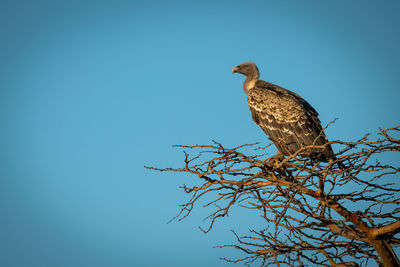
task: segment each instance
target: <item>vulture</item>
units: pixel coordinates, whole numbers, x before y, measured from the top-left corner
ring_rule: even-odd
[[[233,68],[231,73],[239,73],[245,75],[246,79],[243,84],[243,89],[247,96],[247,102],[251,112],[253,120],[263,130],[278,149],[277,156],[286,156],[293,155],[301,149],[298,155],[327,162],[331,159],[335,159],[335,155],[325,135],[319,119],[317,111],[305,100],[297,94],[274,84],[259,79],[259,72],[257,66],[252,62],[246,62]],[[304,148],[313,145],[315,147]]]

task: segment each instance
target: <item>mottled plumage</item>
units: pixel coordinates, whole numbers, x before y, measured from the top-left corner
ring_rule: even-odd
[[[310,104],[297,94],[274,84],[259,80],[259,74],[257,66],[251,62],[247,62],[233,68],[232,72],[239,72],[247,77],[244,83],[243,88],[247,95],[247,100],[253,119],[271,139],[277,148],[279,153],[286,155],[292,155],[302,148],[310,145],[323,146],[322,148],[313,147],[302,151],[300,155],[318,159],[324,161],[336,158],[330,145],[325,145],[328,141],[318,118],[318,113]]]

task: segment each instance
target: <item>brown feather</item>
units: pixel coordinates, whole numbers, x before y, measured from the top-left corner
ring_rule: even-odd
[[[247,92],[248,96],[248,103],[254,122],[259,125],[275,144],[281,154],[286,155],[290,155],[295,153],[300,149],[306,146],[315,145],[324,145],[328,142],[319,120],[317,111],[306,101],[298,95],[288,90],[278,86],[261,80],[257,80],[253,88],[248,88]],[[316,157],[324,161],[335,157],[330,145],[326,145],[325,149],[310,148],[299,155],[306,156]]]

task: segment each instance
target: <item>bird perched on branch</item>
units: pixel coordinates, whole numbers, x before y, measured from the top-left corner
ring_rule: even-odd
[[[247,95],[247,100],[253,119],[269,137],[278,149],[278,155],[293,155],[301,149],[304,149],[297,155],[313,158],[322,161],[329,161],[329,159],[335,159],[335,155],[325,135],[319,119],[317,111],[305,100],[297,94],[274,84],[259,79],[259,72],[257,66],[251,62],[247,62],[233,68],[232,73],[239,73],[245,75],[246,79],[243,85],[243,89]],[[314,146],[306,149],[304,148],[312,145]]]

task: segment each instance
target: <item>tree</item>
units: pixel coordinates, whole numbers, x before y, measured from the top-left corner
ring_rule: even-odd
[[[211,208],[208,227],[202,230],[206,232],[210,231],[217,219],[227,216],[234,205],[256,211],[265,221],[265,229],[251,230],[248,236],[240,236],[234,232],[238,244],[226,245],[220,247],[231,247],[244,251],[244,257],[237,259],[223,259],[229,262],[243,262],[248,265],[253,264],[264,266],[271,265],[305,266],[316,265],[349,266],[364,266],[374,261],[381,266],[400,266],[399,260],[394,251],[399,247],[400,241],[398,235],[400,231],[400,197],[399,178],[400,126],[378,131],[378,137],[371,141],[368,135],[354,142],[334,141],[329,143],[338,151],[336,159],[326,163],[296,156],[302,151],[281,160],[267,156],[267,147],[260,147],[256,144],[245,144],[230,149],[215,141],[210,145],[177,146],[184,149],[184,166],[180,168],[164,168],[146,167],[153,170],[190,173],[196,175],[201,182],[200,186],[183,186],[184,191],[192,196],[182,207],[176,218],[180,220],[188,216],[200,199],[207,198],[206,207]]]

